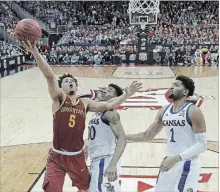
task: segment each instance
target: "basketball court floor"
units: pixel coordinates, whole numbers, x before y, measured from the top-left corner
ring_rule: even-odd
[[[113,67],[52,67],[58,77],[64,73],[70,73],[78,77],[79,85],[78,95],[87,95],[94,99],[98,95],[101,88],[105,87],[110,83],[115,83],[123,87],[129,85],[133,80],[137,80],[143,83],[143,89],[125,102],[118,110],[121,116],[121,120],[126,133],[135,133],[143,131],[151,124],[156,115],[158,109],[170,102],[167,96],[167,92],[176,75],[184,74],[191,77],[195,80],[196,87],[194,99],[197,106],[199,106],[204,114],[207,124],[208,146],[208,150],[201,155],[202,163],[201,175],[199,181],[199,191],[208,192],[215,192],[219,191],[218,177],[219,166],[218,165],[218,155],[219,151],[218,144],[219,140],[218,135],[218,104],[219,100],[218,93],[218,69],[214,67],[139,67],[111,66]],[[51,100],[48,93],[46,81],[36,66],[25,71],[0,79],[1,83],[1,188],[1,192],[42,192],[41,187],[44,175],[47,153],[51,145],[53,129],[52,124]],[[154,191],[159,166],[166,152],[165,135],[163,129],[153,142],[136,144],[132,143],[128,144],[122,158],[122,173],[120,178],[122,192],[137,192]],[[70,191],[75,192],[78,190],[71,187],[71,183],[67,175],[64,188],[64,192]],[[91,116],[91,113],[87,113],[87,124]],[[84,134],[87,139],[87,127]]]

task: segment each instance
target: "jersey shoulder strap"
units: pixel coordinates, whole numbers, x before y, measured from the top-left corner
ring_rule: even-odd
[[[168,111],[173,104],[168,104],[170,105],[166,106],[162,114],[162,120],[164,115],[167,111],[167,109]]]

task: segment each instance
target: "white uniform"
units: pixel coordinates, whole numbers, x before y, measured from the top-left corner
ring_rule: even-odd
[[[190,147],[196,143],[196,139],[192,130],[192,125],[191,121],[188,116],[189,107],[193,103],[189,103],[179,111],[175,113],[173,111],[173,104],[169,105],[165,111],[162,119],[166,133],[167,137],[167,156],[173,156],[178,155],[183,152],[190,148]],[[159,172],[157,183],[155,188],[155,192],[196,192],[201,168],[201,164],[199,156],[194,156],[193,158],[186,161],[181,161],[176,164],[173,168],[166,172]]]
[[[120,164],[117,165],[117,169],[118,179],[114,182],[108,182],[108,178],[103,175],[105,171],[108,167],[113,155],[115,151],[116,143],[116,139],[113,133],[111,128],[108,124],[108,122],[104,122],[102,119],[103,112],[95,113],[89,123],[88,149],[89,157],[90,155],[91,163],[90,174],[91,178],[89,191],[92,192],[119,192],[120,190],[119,178],[120,172]]]

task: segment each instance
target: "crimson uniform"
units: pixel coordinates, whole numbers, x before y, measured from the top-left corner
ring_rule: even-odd
[[[83,102],[78,98],[76,104],[73,104],[70,98],[67,95],[60,107],[56,112],[53,117],[53,148],[49,152],[47,163],[45,176],[43,186],[44,191],[49,192],[62,192],[64,181],[66,172],[70,177],[72,181],[72,185],[77,187],[79,189],[85,190],[89,188],[89,172],[87,168],[84,156],[82,150],[84,143],[83,138],[84,128],[85,130],[86,110]]]

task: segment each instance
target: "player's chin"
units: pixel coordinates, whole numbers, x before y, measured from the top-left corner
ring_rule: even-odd
[[[168,96],[168,98],[173,99],[173,96],[175,95],[171,94]]]

